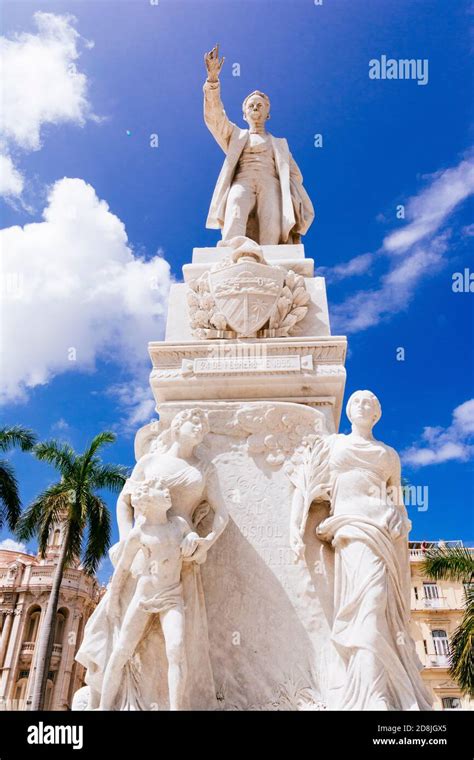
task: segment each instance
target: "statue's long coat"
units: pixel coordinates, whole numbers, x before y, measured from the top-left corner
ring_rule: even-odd
[[[228,193],[241,155],[249,137],[249,130],[240,128],[227,118],[220,96],[220,83],[205,83],[204,85],[204,118],[207,126],[226,155],[212,198],[206,223],[207,228],[218,229],[223,227]],[[302,184],[302,175],[290,152],[286,139],[270,135],[273,147],[277,172],[280,181],[282,205],[282,225],[280,243],[291,242],[291,236],[305,234],[314,219],[314,209],[310,199]]]

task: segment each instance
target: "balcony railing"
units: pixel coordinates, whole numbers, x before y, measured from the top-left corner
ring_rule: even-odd
[[[32,655],[35,649],[36,642],[29,642],[27,641],[22,643],[21,650],[21,655]],[[53,656],[61,656],[62,652],[62,644],[54,644],[52,652]]]
[[[446,608],[446,596],[440,596],[438,597],[422,597],[421,601],[425,609],[441,609]]]
[[[424,550],[418,549],[410,549],[410,553],[409,551],[411,561],[412,560],[424,560],[426,553]]]
[[[449,668],[450,664],[450,660],[449,655],[445,654],[428,654],[427,657],[427,661],[426,666],[432,668]]]
[[[90,590],[94,583],[94,579],[84,574],[83,571],[72,568],[69,568],[64,571],[63,575],[62,586],[66,586],[81,587],[85,590]],[[31,569],[30,583],[36,584],[41,583],[46,583],[49,585],[52,581],[55,570],[55,567],[49,566],[38,566]]]
[[[38,577],[42,576],[45,577],[50,577],[53,575],[54,569],[53,567],[40,566],[38,567],[32,568],[31,575],[31,577]]]

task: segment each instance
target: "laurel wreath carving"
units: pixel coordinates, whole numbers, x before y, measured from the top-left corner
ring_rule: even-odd
[[[282,292],[272,313],[269,320],[269,328],[278,330],[281,336],[289,335],[293,327],[306,316],[308,309],[307,305],[310,299],[310,295],[306,290],[304,278],[302,275],[297,275],[293,270],[289,270],[285,278],[284,286]]]
[[[297,323],[304,319],[308,311],[310,296],[306,289],[304,277],[290,270],[285,273],[284,285],[282,291],[266,325],[257,333],[259,337],[288,337]],[[233,337],[237,335],[228,324],[225,315],[218,310],[211,292],[208,273],[208,271],[188,283],[187,301],[189,307],[191,328],[194,336],[200,338],[212,338]]]
[[[193,332],[197,337],[209,337],[201,333],[205,331],[213,328],[218,331],[223,331],[230,330],[225,316],[218,311],[213,297],[210,291],[209,279],[207,271],[199,277],[189,282],[189,287],[187,295],[187,300],[190,311],[190,321]]]

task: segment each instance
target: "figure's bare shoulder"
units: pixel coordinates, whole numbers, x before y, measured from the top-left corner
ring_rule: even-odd
[[[399,469],[401,468],[400,456],[396,449],[386,444],[385,445],[385,446],[390,456],[395,467]]]
[[[396,449],[384,442],[374,438],[374,442],[379,446],[384,449],[388,456],[390,460],[392,465],[395,470],[400,469],[400,458],[398,453]]]

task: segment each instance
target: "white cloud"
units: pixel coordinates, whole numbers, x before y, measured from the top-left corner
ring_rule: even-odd
[[[474,445],[470,442],[474,432],[474,399],[470,399],[454,409],[452,417],[452,423],[447,427],[425,427],[420,441],[402,452],[402,461],[407,464],[418,467],[450,461],[467,461],[474,456]]]
[[[71,427],[69,423],[62,417],[57,420],[51,425],[51,430],[53,434],[58,435],[58,434],[62,436],[68,435],[71,431]]]
[[[409,199],[406,205],[408,224],[386,236],[380,249],[374,254],[367,253],[328,270],[328,278],[335,280],[361,273],[376,260],[388,259],[390,263],[388,271],[381,276],[378,288],[359,291],[331,309],[333,329],[337,332],[353,332],[373,326],[408,307],[422,281],[440,270],[446,263],[445,255],[451,231],[443,226],[454,209],[474,192],[474,160],[465,158],[457,166],[430,176],[431,182],[421,192]]]
[[[370,253],[366,253],[357,256],[348,261],[330,268],[331,267],[318,267],[318,274],[325,277],[327,282],[336,282],[347,278],[364,274],[369,270],[374,258],[374,254]]]
[[[471,399],[456,408],[453,413],[454,427],[462,436],[474,435],[474,399]]]
[[[429,245],[417,247],[412,251],[410,256],[398,261],[386,274],[381,277],[378,289],[372,290],[362,290],[347,298],[343,303],[334,305],[331,309],[331,322],[336,332],[354,332],[369,328],[407,308],[415,294],[420,280],[435,273],[444,265],[443,256],[448,247],[446,234],[431,240]]]
[[[140,378],[135,377],[134,382],[123,383],[112,386],[107,393],[118,401],[120,406],[124,411],[124,416],[120,421],[120,428],[128,432],[135,432],[139,426],[149,422],[157,417],[155,410],[155,401],[149,384],[145,382],[140,382]],[[150,374],[147,368],[146,375]]]
[[[383,246],[386,251],[394,253],[402,253],[427,236],[431,235],[437,231],[457,205],[462,202],[474,192],[474,162],[470,160],[463,160],[458,166],[439,172],[431,177],[432,183],[420,193],[409,200],[405,207],[406,218],[412,221],[400,230],[393,232],[384,239]]]
[[[37,30],[36,34],[22,32],[11,37],[0,37],[0,60],[2,76],[2,106],[0,118],[0,146],[5,154],[1,168],[8,195],[17,195],[21,193],[19,172],[13,168],[9,155],[9,148],[16,147],[26,151],[37,150],[41,147],[41,133],[44,125],[70,123],[81,127],[89,119],[95,119],[88,98],[88,84],[86,75],[78,70],[76,62],[80,54],[80,47],[92,45],[83,40],[74,27],[76,21],[73,16],[39,12],[33,15]]]
[[[0,550],[5,550],[19,552],[23,553],[27,553],[26,545],[22,543],[16,541],[10,538],[0,541]]]
[[[79,179],[63,178],[52,187],[42,222],[0,230],[0,240],[4,253],[3,361],[1,394],[4,399],[22,399],[27,388],[46,383],[59,373],[72,369],[91,370],[99,356],[109,358],[137,371],[143,362],[148,363],[146,348],[148,340],[159,337],[162,330],[170,279],[169,264],[159,255],[148,261],[133,256],[123,223],[110,211],[106,202],[97,198],[94,188]]]
[[[0,195],[5,196],[20,196],[23,190],[24,181],[20,172],[15,168],[11,159],[8,155],[0,155]]]

